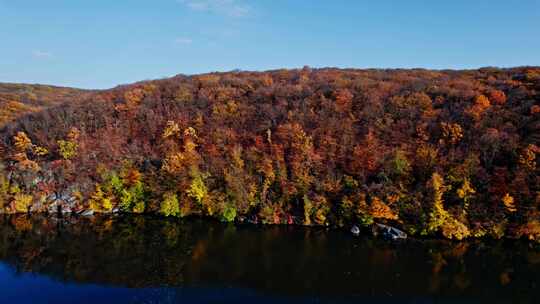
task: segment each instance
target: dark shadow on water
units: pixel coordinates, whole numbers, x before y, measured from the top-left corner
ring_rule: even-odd
[[[395,303],[537,303],[540,298],[540,250],[531,244],[519,242],[479,242],[411,241],[395,244],[368,238],[356,238],[338,230],[284,226],[237,226],[202,220],[179,220],[139,216],[50,218],[43,216],[0,216],[0,297],[14,303],[219,303],[227,302],[290,303],[356,302]]]

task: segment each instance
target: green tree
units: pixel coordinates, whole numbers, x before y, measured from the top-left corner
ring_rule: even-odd
[[[236,218],[237,214],[236,208],[231,204],[227,204],[224,209],[221,217],[223,221],[228,222],[232,222]]]
[[[208,190],[204,182],[204,175],[202,174],[197,170],[191,170],[196,172],[192,172],[192,181],[190,186],[188,190],[187,191],[188,196],[194,199],[198,204],[202,204],[203,200],[208,194]]]
[[[161,203],[160,213],[168,217],[169,216],[179,216],[180,214],[179,202],[176,193],[172,192],[167,192],[163,194],[163,199]]]

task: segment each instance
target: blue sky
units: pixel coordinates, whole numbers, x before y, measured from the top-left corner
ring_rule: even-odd
[[[540,65],[540,0],[454,0],[450,1],[416,0],[375,1],[351,0],[262,0],[256,1],[234,0],[0,0],[0,82],[42,83],[87,88],[105,88],[140,80],[166,77],[181,73],[188,74],[238,69],[247,70],[262,70],[308,66],[316,67],[399,68],[419,67],[440,69],[449,68],[455,69],[500,66]]]

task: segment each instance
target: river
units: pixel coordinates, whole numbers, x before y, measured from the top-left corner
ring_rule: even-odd
[[[394,243],[365,236],[355,237],[344,230],[290,226],[233,225],[200,219],[180,220],[146,216],[55,217],[18,215],[14,216],[0,216],[0,303],[293,303],[540,303],[540,249],[538,245],[519,241],[478,241],[456,242],[410,239],[404,242]]]

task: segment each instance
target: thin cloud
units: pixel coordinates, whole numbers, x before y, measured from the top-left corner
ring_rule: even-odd
[[[35,50],[31,52],[33,57],[42,59],[51,58],[53,56],[52,53],[44,51],[39,50]]]
[[[230,17],[242,17],[246,16],[251,12],[251,8],[237,0],[178,0],[178,2],[184,5],[190,9],[196,11],[201,11],[214,13],[219,14],[226,15]]]

